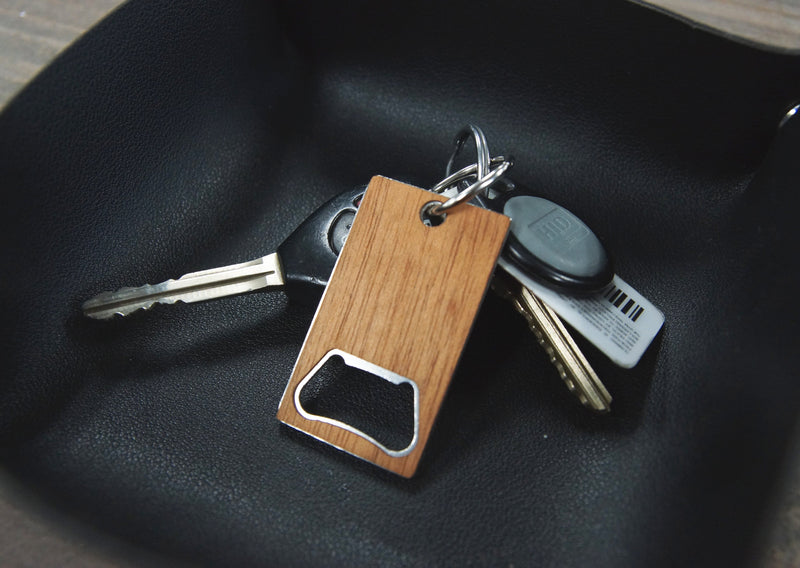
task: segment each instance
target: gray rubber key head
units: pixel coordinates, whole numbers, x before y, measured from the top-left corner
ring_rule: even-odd
[[[589,292],[598,290],[609,284],[613,277],[612,264],[604,246],[587,225],[568,210],[546,199],[528,195],[515,195],[504,201],[502,212],[511,218],[510,232],[503,256],[531,276],[549,285],[567,290]]]

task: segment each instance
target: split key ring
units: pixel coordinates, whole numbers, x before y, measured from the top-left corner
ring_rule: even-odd
[[[455,196],[440,204],[433,202],[424,212],[429,215],[443,216],[450,209],[462,203],[467,202],[499,180],[513,164],[513,158],[500,156],[495,158],[490,158],[488,147],[484,133],[479,127],[469,124],[458,133],[455,139],[455,148],[448,162],[446,169],[446,177],[430,190],[435,193],[440,193],[466,179],[477,177],[476,181]],[[465,167],[455,173],[451,173],[456,158],[466,141],[470,136],[474,137],[478,157],[476,163]]]

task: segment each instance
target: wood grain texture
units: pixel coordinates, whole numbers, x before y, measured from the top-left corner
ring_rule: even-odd
[[[419,215],[421,208],[435,196],[424,190],[377,175],[372,179],[302,349],[279,409],[279,420],[348,452],[406,477],[413,475],[485,293],[509,227],[509,218],[471,205],[458,206],[449,212],[444,223],[435,227],[424,226]],[[409,454],[394,458],[362,437],[334,425],[305,419],[294,406],[294,394],[300,381],[333,349],[339,349],[413,381],[419,389],[419,440]]]

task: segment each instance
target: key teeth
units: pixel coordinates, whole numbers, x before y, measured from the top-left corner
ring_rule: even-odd
[[[101,312],[101,314],[93,314],[91,311],[91,306],[87,307],[84,303],[84,315],[90,318],[100,320],[107,320],[126,317],[134,313],[141,311],[148,311],[158,304],[163,304],[172,305],[180,303],[184,303],[182,299],[178,299],[164,298],[166,299],[156,300],[151,302],[131,309],[123,310],[119,310],[111,312]]]
[[[108,309],[103,309],[103,306],[117,302],[120,294],[135,292],[150,284],[139,287],[124,287],[114,292],[108,291],[100,293],[82,304],[82,310],[85,316],[98,320],[107,320],[119,317],[125,317],[140,311],[149,311],[157,304],[164,304],[171,305],[185,302],[181,299],[168,297],[156,299],[144,304],[133,307],[128,306],[114,311],[108,311]]]
[[[518,313],[524,317],[529,328],[533,332],[538,344],[542,347],[554,367],[570,392],[577,397],[583,406],[600,413],[609,413],[611,399],[602,385],[596,391],[599,400],[593,403],[582,387],[576,383],[545,333],[540,327],[534,315],[522,300],[501,277],[499,281],[496,277],[492,284],[492,289],[503,298],[510,302]]]
[[[83,303],[83,309],[90,308],[96,305],[101,305],[113,302],[118,301],[120,295],[135,293],[143,289],[153,288],[153,285],[149,284],[145,284],[140,286],[128,286],[122,287],[114,291],[104,291],[99,293],[92,298]],[[167,282],[175,282],[171,280]]]

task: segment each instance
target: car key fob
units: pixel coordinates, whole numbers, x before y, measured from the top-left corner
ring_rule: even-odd
[[[361,200],[366,189],[366,185],[360,185],[352,190],[343,192],[324,204],[295,229],[279,246],[277,250],[283,268],[286,291],[295,300],[310,305],[317,304],[327,284],[341,250],[347,238]]]

